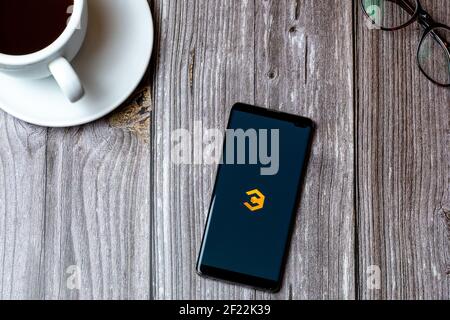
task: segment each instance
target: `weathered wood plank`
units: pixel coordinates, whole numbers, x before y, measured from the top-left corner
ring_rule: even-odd
[[[150,97],[147,77],[137,93],[113,115],[97,122],[79,128],[61,129],[47,129],[25,124],[0,112],[0,299],[92,299],[129,299],[134,298],[145,299],[150,297],[150,211],[149,207],[150,187]]]
[[[112,117],[81,128],[73,128],[64,130],[54,129],[50,130],[47,144],[47,193],[46,202],[45,255],[43,266],[45,273],[44,298],[49,299],[73,298],[90,299],[142,299],[149,298],[150,250],[149,230],[150,226],[149,203],[150,191],[150,162],[149,145],[135,134],[134,129],[142,130],[140,120],[147,127],[150,123],[141,118],[132,126],[119,127],[120,118],[129,124],[129,114],[133,114],[132,110],[150,107],[142,105],[142,92],[127,106],[128,113],[120,109]],[[75,266],[80,274],[81,286],[80,290],[72,290],[66,285],[72,271],[69,266]]]
[[[110,116],[91,124],[76,128],[62,129],[46,129],[26,124],[0,112],[0,299],[146,299],[150,297],[150,146],[150,91],[146,77],[140,87],[126,103]]]
[[[353,167],[353,80],[352,35],[352,7],[350,2],[322,1],[257,1],[256,40],[257,53],[256,99],[258,104],[310,117],[317,123],[317,129],[301,204],[298,212],[296,228],[283,291],[273,298],[327,299],[354,299],[354,244]],[[268,295],[257,296],[272,298]]]
[[[82,127],[66,129],[47,129],[29,125],[1,113],[0,126],[0,198],[0,297],[6,299],[109,299],[150,298],[150,241],[149,237],[150,221],[149,207],[150,187],[149,118],[150,101],[148,88],[144,91],[138,91],[136,96],[109,118]]]
[[[158,53],[153,81],[154,110],[153,133],[153,207],[152,269],[153,297],[157,299],[170,298],[254,298],[254,290],[202,279],[195,274],[195,262],[204,226],[215,170],[214,166],[188,165],[174,165],[171,159],[171,131],[182,127],[193,132],[194,121],[200,121],[204,128],[225,128],[228,110],[236,100],[252,101],[254,92],[253,45],[254,7],[251,1],[153,1],[155,21],[158,26]]]
[[[44,231],[45,225],[46,147],[47,129],[39,128],[15,120],[0,110],[0,299],[36,299],[40,297],[40,286],[42,274],[40,268],[43,259],[44,249]]]
[[[359,247],[359,297],[366,299],[413,299],[450,298],[450,221],[449,217],[450,199],[449,119],[450,91],[434,85],[421,75],[416,65],[415,54],[420,34],[418,25],[393,33],[367,29],[361,14],[357,10],[358,23],[357,34],[358,86],[359,90],[357,108],[357,133],[358,147],[357,168]],[[450,24],[450,4],[447,0],[423,1],[424,6],[436,19]],[[372,264],[381,269],[381,289],[371,289],[367,281],[369,275],[373,275]]]
[[[154,187],[153,194],[153,243],[152,270],[155,298],[354,298],[354,252],[353,165],[352,56],[351,45],[352,15],[351,4],[341,4],[334,10],[329,10],[336,1],[313,2],[306,1],[154,1],[154,10],[159,31],[159,46],[153,92],[155,99],[153,131],[154,135],[153,158]],[[177,165],[171,162],[171,132],[181,127],[193,131],[195,121],[201,121],[203,128],[224,129],[230,107],[237,101],[259,104],[312,117],[319,124],[291,251],[285,284],[282,292],[275,296],[263,294],[246,288],[200,278],[195,274],[194,267],[208,208],[215,170],[213,166],[189,165]]]

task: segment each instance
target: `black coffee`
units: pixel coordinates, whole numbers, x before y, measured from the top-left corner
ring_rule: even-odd
[[[67,26],[67,22],[72,10],[73,0],[0,0],[0,53],[11,55],[22,55],[32,53],[40,50],[48,46],[58,38]]]

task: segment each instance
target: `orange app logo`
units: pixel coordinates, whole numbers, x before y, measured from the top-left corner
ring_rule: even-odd
[[[246,194],[251,197],[250,199],[250,203],[248,202],[244,202],[244,204],[249,210],[253,212],[262,209],[264,206],[265,196],[257,189],[252,189],[254,190],[247,191]]]

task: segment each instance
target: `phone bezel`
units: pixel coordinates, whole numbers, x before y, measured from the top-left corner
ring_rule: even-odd
[[[201,258],[209,221],[211,217],[211,213],[214,196],[216,192],[217,178],[222,165],[219,165],[217,171],[207,217],[197,261],[196,270],[199,275],[209,278],[223,280],[229,282],[237,283],[268,291],[275,292],[279,291],[284,277],[285,268],[295,222],[296,212],[297,212],[305,174],[308,161],[310,156],[310,152],[315,128],[314,123],[311,119],[296,115],[241,103],[236,103],[231,109],[226,128],[229,129],[233,111],[239,111],[262,116],[274,119],[286,121],[292,123],[297,126],[311,128],[311,135],[309,139],[301,176],[300,176],[297,189],[298,191],[296,202],[295,209],[291,216],[290,227],[288,239],[284,250],[279,279],[275,280],[267,279],[210,266],[201,263]]]

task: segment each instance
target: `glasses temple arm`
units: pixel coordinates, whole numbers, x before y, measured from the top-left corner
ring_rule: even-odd
[[[413,15],[414,15],[415,11],[416,11],[414,5],[413,6],[409,0],[387,0],[390,2],[394,2],[401,6],[404,10],[408,12],[408,14]]]
[[[414,15],[415,11],[416,11],[414,7],[409,0],[387,0],[391,2],[395,2],[398,4],[406,11],[411,15]],[[436,31],[433,30],[430,32],[434,40],[437,41],[448,53],[449,49],[450,43],[441,35],[436,32]],[[419,23],[423,29],[427,29],[432,23],[433,22],[431,18],[428,13],[427,13],[422,9],[424,16],[424,17],[419,16]]]

